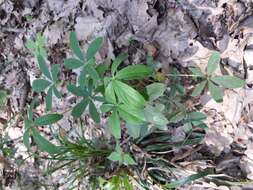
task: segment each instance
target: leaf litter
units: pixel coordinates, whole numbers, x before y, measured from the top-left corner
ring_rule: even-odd
[[[10,121],[6,130],[1,129],[1,136],[8,135],[14,143],[8,146],[15,148],[15,159],[8,160],[18,171],[22,177],[14,181],[11,189],[20,189],[18,183],[25,188],[39,189],[39,180],[57,187],[58,182],[63,189],[67,187],[63,178],[67,171],[58,172],[51,177],[45,178],[41,173],[38,161],[30,159],[22,166],[17,162],[28,156],[19,136],[25,131],[21,127],[23,122],[18,115],[35,96],[40,100],[40,104],[35,111],[40,116],[44,109],[44,97],[30,92],[29,85],[40,74],[35,65],[35,61],[28,53],[24,46],[27,39],[35,39],[37,32],[42,32],[46,39],[49,57],[51,64],[63,64],[57,61],[69,56],[62,52],[70,52],[67,45],[70,29],[76,30],[78,39],[81,43],[83,50],[87,49],[87,44],[96,37],[101,36],[107,41],[98,56],[98,60],[106,58],[108,62],[119,52],[126,52],[134,62],[143,61],[146,51],[144,47],[150,46],[157,51],[155,58],[162,66],[162,73],[169,74],[172,64],[184,68],[195,65],[204,70],[210,55],[215,51],[220,51],[222,60],[221,67],[218,72],[232,73],[245,78],[247,83],[245,88],[234,90],[224,90],[223,103],[217,103],[208,95],[202,95],[199,103],[203,112],[207,113],[208,117],[206,122],[209,128],[204,141],[200,143],[205,147],[191,154],[202,161],[208,155],[213,165],[217,167],[218,173],[228,175],[237,178],[232,174],[239,173],[241,178],[253,180],[253,141],[252,123],[253,119],[253,88],[253,61],[252,45],[253,39],[253,20],[251,12],[253,8],[252,1],[248,0],[243,1],[225,0],[212,1],[208,0],[185,0],[181,1],[171,0],[145,0],[141,1],[119,0],[70,0],[66,1],[56,0],[31,1],[27,0],[20,2],[8,0],[0,0],[0,36],[1,40],[0,49],[0,87],[8,91],[8,102],[0,112],[0,118]],[[75,129],[76,124],[69,119],[71,115],[66,113],[64,119],[55,130],[59,130],[63,134],[68,134],[74,138],[81,129]],[[207,180],[197,182],[180,189],[235,189],[234,185],[219,185]],[[55,98],[54,111],[62,111],[72,107],[73,103],[80,101],[67,92],[66,87],[62,85],[62,90],[67,98],[67,102]],[[88,116],[82,116],[87,125],[91,126],[85,133],[88,138],[99,137],[108,138],[104,129],[96,125]],[[169,132],[174,136],[173,142],[179,142],[188,139],[180,125]],[[61,80],[70,79],[75,82],[76,74],[65,71],[59,75]],[[177,156],[186,152],[183,148],[175,148],[173,154]],[[138,42],[131,50],[131,40]],[[49,130],[43,129],[43,134],[51,134]],[[184,157],[178,164],[186,162]],[[187,161],[192,162],[197,161],[193,158]],[[193,150],[197,147],[187,147]],[[47,165],[48,161],[42,164]]]

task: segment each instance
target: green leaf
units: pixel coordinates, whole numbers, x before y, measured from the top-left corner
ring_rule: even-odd
[[[45,99],[46,105],[46,110],[48,111],[52,109],[52,100],[53,90],[53,86],[52,86],[48,89],[47,94]]]
[[[113,106],[112,104],[102,104],[100,107],[101,112],[104,113],[108,112],[112,110]]]
[[[5,105],[5,104],[7,100],[7,91],[5,90],[0,90],[0,107]]]
[[[95,67],[90,66],[89,67],[85,67],[86,70],[88,74],[89,74],[95,84],[98,80],[100,80],[99,74],[97,72],[94,68]]]
[[[115,80],[113,81],[112,82],[113,88],[117,96],[119,101],[124,103],[124,104],[128,105],[132,107],[141,108],[143,108],[146,102],[143,96],[137,91],[128,85],[120,81]]]
[[[203,77],[204,75],[199,67],[189,67],[189,69],[192,73],[198,77]]]
[[[149,105],[147,105],[144,110],[144,114],[147,121],[153,124],[160,126],[166,126],[168,123],[168,121],[164,115],[155,108]]]
[[[86,109],[87,106],[89,102],[89,99],[83,99],[82,101],[77,104],[76,104],[72,110],[71,115],[76,118],[82,117],[81,116]]]
[[[152,73],[152,69],[144,65],[138,64],[139,65],[134,65],[128,66],[124,68],[117,72],[115,78],[118,79],[127,80],[142,79],[147,77],[151,75]]]
[[[53,92],[54,94],[57,98],[61,98],[62,96],[62,95],[57,89],[54,84],[53,88]]]
[[[203,81],[197,85],[196,86],[191,95],[191,96],[195,97],[200,95],[204,89],[206,85],[207,81],[205,81],[207,80]]]
[[[211,79],[213,82],[226,88],[239,88],[244,86],[245,85],[245,81],[233,76],[225,75],[224,76],[220,76],[212,77]]]
[[[182,179],[177,180],[165,185],[164,184],[164,188],[171,189],[173,189],[181,186],[196,180],[200,178],[204,177],[210,174],[210,172],[208,171],[202,171],[204,172],[200,172],[189,176]]]
[[[132,107],[128,105],[123,105],[123,104],[119,106],[117,110],[118,110],[120,117],[124,119],[124,120],[130,124],[137,125],[145,123],[146,120],[145,119],[144,114],[142,109],[137,109],[139,108]]]
[[[114,162],[118,162],[116,161],[121,162],[123,161],[121,154],[117,152],[112,152],[107,158],[112,161]]]
[[[92,118],[96,123],[100,123],[100,116],[96,108],[94,103],[91,101],[89,103],[89,112]]]
[[[124,154],[123,157],[123,163],[126,165],[136,165],[137,164],[132,157],[128,154]]]
[[[73,58],[67,58],[69,59],[65,59],[64,62],[64,66],[68,69],[76,69],[84,65],[85,64],[81,61],[77,59]]]
[[[44,57],[43,59],[42,55],[37,55],[37,59],[39,67],[42,72],[48,79],[52,80],[52,77],[49,71],[48,67],[45,62]]]
[[[63,115],[61,114],[55,113],[53,114],[47,114],[38,118],[35,119],[34,124],[38,126],[44,125],[48,125],[53,124],[57,122],[63,118]]]
[[[32,85],[32,89],[37,92],[41,92],[45,90],[50,84],[51,86],[51,82],[47,80],[41,79],[37,79],[33,81]]]
[[[149,100],[152,101],[160,97],[161,96],[163,96],[165,89],[165,85],[162,83],[155,83],[151,84],[147,86],[146,87],[147,93],[149,97]]]
[[[70,84],[67,86],[67,90],[73,94],[80,97],[84,96],[84,92],[83,91],[80,87],[76,87],[75,85]]]
[[[48,152],[50,154],[56,154],[60,152],[60,149],[56,146],[50,142],[42,136],[40,134],[37,129],[33,128],[32,129],[32,135],[36,144],[37,144],[39,149],[43,151]]]
[[[52,67],[51,71],[53,80],[55,83],[57,81],[58,75],[60,72],[60,65],[58,64],[54,64]]]
[[[122,54],[119,54],[113,62],[111,68],[111,73],[113,77],[119,65],[127,59],[128,55],[124,53],[120,53]]]
[[[77,37],[75,32],[72,31],[70,34],[70,46],[73,51],[78,58],[82,61],[84,61],[84,59],[85,59],[80,47],[79,44]]]
[[[31,52],[35,52],[36,48],[36,46],[35,42],[30,39],[28,39],[25,44],[25,47],[31,51]]]
[[[87,56],[87,61],[94,57],[97,52],[99,51],[102,46],[103,42],[103,38],[101,37],[100,37],[96,38],[96,39],[92,41],[88,48],[86,56]]]
[[[191,112],[189,113],[188,114],[188,118],[190,121],[194,121],[205,120],[206,119],[206,115],[200,112]]]
[[[219,66],[220,60],[220,53],[218,52],[213,52],[208,61],[207,70],[207,74],[209,75],[213,73],[217,68]]]
[[[117,139],[120,139],[121,137],[121,132],[120,119],[117,112],[115,111],[114,110],[109,118],[108,122],[110,131],[113,136]]]
[[[115,92],[111,81],[106,88],[105,91],[105,96],[106,100],[110,103],[116,104],[116,99]]]
[[[127,122],[125,126],[127,129],[127,131],[129,135],[135,139],[139,138],[141,133],[140,134],[142,126],[143,125],[135,125],[128,123]]]
[[[25,119],[25,123],[24,124],[25,128],[25,132],[23,136],[23,142],[27,149],[30,149],[30,141],[29,140],[30,136],[29,131],[30,131],[31,123],[28,119]]]
[[[208,88],[213,99],[217,102],[222,102],[223,100],[223,96],[221,88],[213,83],[214,82],[208,81]]]

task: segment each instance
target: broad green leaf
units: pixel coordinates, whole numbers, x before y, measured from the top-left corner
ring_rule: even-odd
[[[223,97],[222,90],[219,86],[215,85],[213,82],[209,81],[208,82],[208,89],[213,99],[217,102],[221,102],[223,101]]]
[[[153,124],[160,126],[166,126],[168,123],[168,121],[164,115],[158,110],[153,107],[149,105],[147,105],[144,110],[144,114],[147,121]]]
[[[124,154],[123,157],[123,163],[126,165],[136,165],[137,164],[132,157],[128,154]]]
[[[76,69],[84,65],[85,64],[81,61],[77,59],[73,58],[68,58],[64,60],[64,66],[68,69]]]
[[[104,63],[102,64],[100,64],[96,66],[96,70],[100,77],[101,78],[103,78],[108,68],[108,65]]]
[[[189,70],[195,75],[197,76],[195,77],[203,77],[204,75],[199,67],[189,67]]]
[[[135,125],[127,123],[126,123],[125,127],[127,128],[127,131],[129,135],[135,139],[140,137],[140,133],[141,131],[142,125]]]
[[[154,83],[152,84],[151,84],[147,86],[146,87],[147,93],[149,97],[149,100],[152,101],[160,97],[161,95],[162,97],[165,90],[165,85],[162,83]]]
[[[85,59],[80,47],[79,44],[77,37],[75,32],[72,31],[70,34],[70,46],[73,51],[78,58],[82,61],[84,61],[84,59]]]
[[[37,55],[37,59],[39,67],[41,71],[48,79],[52,80],[52,77],[49,71],[48,67],[45,62],[44,57],[43,59],[42,55]]]
[[[207,70],[207,74],[209,75],[213,73],[217,68],[219,66],[220,60],[220,53],[218,52],[213,52],[208,61]]]
[[[123,161],[122,156],[120,153],[116,152],[112,152],[107,158],[112,161],[115,162],[120,161],[118,162],[122,162]]]
[[[245,81],[233,76],[225,75],[224,76],[220,76],[212,77],[211,79],[213,82],[226,88],[239,88],[244,86],[245,85]]]
[[[94,103],[92,102],[94,101],[90,101],[89,104],[89,112],[92,118],[96,123],[100,123],[100,116],[97,110],[97,108],[96,108]]]
[[[63,115],[61,114],[56,113],[52,114],[47,114],[35,119],[34,124],[38,126],[44,125],[48,125],[53,124],[57,122],[63,118]]]
[[[182,179],[177,180],[165,185],[164,184],[164,188],[171,189],[173,189],[181,186],[196,180],[200,178],[204,177],[210,174],[210,172],[208,171],[202,171],[204,172],[200,172],[189,176]]]
[[[76,118],[82,117],[81,116],[86,109],[87,106],[89,102],[89,99],[83,99],[82,101],[77,104],[76,104],[72,110],[71,115]]]
[[[108,112],[112,110],[113,106],[112,104],[102,104],[100,107],[101,112],[104,113]]]
[[[206,85],[207,81],[206,80],[204,81],[200,82],[202,83],[197,84],[191,95],[191,96],[195,97],[200,95],[204,89]]]
[[[137,91],[128,85],[120,81],[116,80],[115,80],[113,81],[112,82],[113,88],[118,98],[118,101],[130,106],[133,107],[139,108],[143,108],[146,102],[143,96]]]
[[[70,84],[68,85],[67,86],[67,90],[73,94],[77,96],[81,96],[79,97],[84,96],[84,93],[80,87],[76,87],[75,85]]]
[[[200,112],[191,112],[189,113],[188,114],[188,118],[190,121],[194,121],[205,120],[206,119],[206,115]]]
[[[178,122],[183,120],[185,117],[185,113],[180,111],[176,113],[171,116],[169,120],[170,123],[178,123]]]
[[[139,65],[134,65],[128,66],[124,68],[117,72],[115,77],[116,79],[127,80],[142,79],[147,77],[151,75],[152,73],[152,69],[144,65],[138,64]]]
[[[35,142],[38,146],[39,149],[43,151],[48,152],[50,154],[56,154],[60,152],[60,151],[59,147],[56,146],[50,142],[42,136],[40,134],[36,128],[32,128],[32,135]]]
[[[117,112],[115,111],[114,110],[109,118],[108,122],[110,131],[113,136],[117,139],[120,139],[121,137],[121,132],[120,119]]]
[[[87,57],[87,61],[94,57],[97,52],[99,51],[103,44],[103,38],[101,37],[99,37],[97,38],[91,42],[91,43],[88,48],[86,56]]]
[[[116,72],[119,65],[127,59],[128,55],[124,53],[120,53],[122,54],[119,54],[113,62],[111,68],[111,73],[113,77],[115,73]]]
[[[50,84],[51,86],[51,82],[47,80],[41,79],[37,79],[33,81],[32,85],[32,89],[37,92],[41,92],[45,90]]]
[[[52,109],[52,100],[53,90],[53,86],[52,86],[48,89],[47,94],[45,99],[46,105],[46,110],[49,111]]]
[[[106,88],[105,91],[105,96],[106,100],[110,103],[116,104],[116,99],[115,92],[111,81]]]
[[[117,110],[118,110],[120,117],[124,119],[124,120],[130,124],[137,125],[145,123],[146,120],[145,119],[144,114],[142,109],[137,109],[139,108],[132,107],[128,105],[120,105]]]
[[[58,75],[60,72],[60,65],[58,64],[54,64],[52,67],[51,71],[52,75],[52,78],[55,83],[58,79]]]

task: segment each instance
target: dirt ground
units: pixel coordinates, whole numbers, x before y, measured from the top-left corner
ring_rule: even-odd
[[[187,146],[181,149],[174,150],[174,162],[186,169],[200,168],[204,169],[210,167],[215,169],[217,178],[199,180],[178,189],[200,190],[204,189],[213,190],[226,190],[253,189],[253,184],[249,181],[253,180],[253,36],[253,0],[64,0],[0,0],[0,89],[8,91],[8,99],[6,105],[0,109],[0,130],[1,138],[8,136],[8,148],[12,151],[9,158],[3,158],[3,150],[0,150],[0,164],[2,172],[0,179],[11,185],[4,189],[66,189],[65,179],[66,171],[61,171],[49,177],[44,177],[41,171],[48,162],[31,158],[24,160],[28,155],[22,141],[22,137],[24,132],[22,115],[33,98],[38,97],[41,103],[36,112],[39,116],[44,110],[44,97],[31,91],[32,81],[39,76],[40,72],[36,66],[34,57],[24,45],[28,39],[34,39],[37,33],[41,31],[47,42],[48,64],[60,64],[63,71],[60,75],[61,80],[75,80],[77,73],[72,73],[63,68],[63,59],[72,55],[69,45],[69,32],[75,30],[83,49],[87,49],[88,43],[96,37],[100,36],[105,39],[105,43],[97,56],[97,61],[114,59],[119,52],[125,52],[129,54],[129,62],[134,64],[146,61],[146,55],[150,53],[161,67],[161,72],[167,75],[171,70],[172,65],[183,70],[193,65],[197,65],[201,68],[205,68],[209,57],[214,51],[220,51],[222,59],[222,66],[228,72],[246,80],[247,85],[243,88],[224,91],[224,99],[222,103],[218,103],[211,99],[209,94],[204,94],[198,99],[192,98],[187,101],[187,105],[193,109],[197,108],[208,116],[206,123],[209,128],[203,141],[197,145]],[[61,88],[68,101],[54,99],[55,105],[53,109],[58,112],[64,110],[73,104],[73,97],[66,92],[66,86],[63,81]],[[75,135],[72,122],[66,117],[60,125],[69,133]],[[179,126],[169,131],[178,139],[186,139],[181,127]],[[91,129],[86,134],[91,135],[98,132]],[[50,133],[47,129],[43,129],[45,134]],[[188,84],[189,89],[194,87]],[[187,83],[187,79],[182,81]]]

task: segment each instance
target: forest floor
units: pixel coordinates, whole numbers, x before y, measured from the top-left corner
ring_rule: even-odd
[[[203,190],[226,190],[253,189],[253,132],[253,0],[103,0],[0,0],[0,91],[8,94],[2,105],[0,100],[0,180],[3,185],[2,189],[68,189],[65,180],[66,171],[58,171],[53,175],[45,177],[42,172],[47,162],[43,160],[32,158],[23,144],[22,139],[24,132],[24,119],[21,115],[25,115],[27,107],[36,96],[40,103],[34,113],[40,116],[45,108],[45,96],[32,92],[31,87],[32,81],[40,76],[40,72],[36,65],[36,60],[25,46],[25,42],[30,39],[35,39],[39,31],[45,38],[49,64],[59,64],[62,70],[60,74],[61,90],[66,100],[53,98],[54,105],[52,110],[62,112],[74,104],[75,100],[66,90],[65,80],[75,80],[77,73],[66,70],[63,65],[63,60],[72,54],[68,44],[70,31],[75,31],[83,50],[87,49],[89,43],[98,36],[104,37],[104,45],[95,58],[99,61],[103,60],[109,62],[122,51],[128,54],[128,63],[134,64],[141,63],[146,63],[147,55],[151,55],[162,76],[169,76],[173,67],[183,72],[193,64],[205,70],[210,55],[216,51],[220,52],[222,58],[220,71],[235,75],[246,81],[246,86],[231,90],[224,90],[223,103],[216,103],[207,92],[197,98],[188,96],[184,103],[188,110],[201,111],[207,115],[205,122],[208,127],[203,140],[197,144],[174,147],[167,153],[172,156],[170,162],[188,171],[196,171],[200,169],[213,168],[215,172],[212,177],[201,179],[178,188],[182,189]],[[188,136],[181,125],[168,127],[168,134],[172,135],[175,142],[187,140]],[[73,121],[68,114],[60,124],[66,134],[76,135]],[[101,132],[86,115],[85,120],[89,127],[85,132],[91,137]],[[187,92],[191,92],[194,86],[187,76],[179,79]],[[172,80],[168,77],[164,81],[169,89]],[[50,137],[50,130],[43,128],[41,132]],[[81,185],[80,189],[89,189]],[[153,189],[160,189],[154,185]]]

